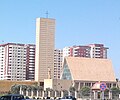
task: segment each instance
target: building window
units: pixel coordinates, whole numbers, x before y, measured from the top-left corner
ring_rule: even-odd
[[[72,80],[71,74],[67,64],[66,63],[63,67],[63,70],[62,79],[71,80]]]

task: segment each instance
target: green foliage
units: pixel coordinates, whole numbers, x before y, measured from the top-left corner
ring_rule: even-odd
[[[70,92],[75,92],[75,87],[71,86],[69,89]]]
[[[67,96],[68,95],[68,91],[67,90],[63,90],[64,94],[64,96]]]
[[[117,96],[118,96],[120,92],[119,88],[113,87],[112,89],[111,87],[112,96],[114,100]]]
[[[38,90],[37,89],[33,84],[32,89],[34,91]]]
[[[104,91],[104,95],[108,95],[109,93],[109,89],[107,89]]]
[[[74,86],[71,86],[69,89],[71,97],[72,96],[76,95],[75,94],[75,90],[76,90]]]
[[[11,85],[10,93],[19,94],[20,89],[20,87],[22,91],[27,91],[25,90],[29,91],[33,90],[34,91],[38,90],[41,91],[43,90],[43,87],[42,86],[32,85],[20,85],[16,84],[12,86]]]
[[[32,88],[29,84],[27,87],[27,91],[31,91],[32,89]]]
[[[38,83],[36,82],[35,81],[34,86],[38,86]]]
[[[15,84],[15,85],[12,86],[10,90],[12,92],[10,93],[19,94],[20,89],[20,85]]]
[[[51,89],[50,88],[46,88],[46,91],[51,91]]]
[[[36,86],[36,87],[38,91],[43,91],[44,90],[43,86]]]
[[[22,91],[26,91],[27,90],[27,86],[25,85],[20,85],[20,86],[22,90]]]
[[[9,90],[7,94],[11,94],[11,90],[10,92]]]
[[[80,91],[83,96],[89,96],[90,94],[90,87],[86,86],[82,87]]]

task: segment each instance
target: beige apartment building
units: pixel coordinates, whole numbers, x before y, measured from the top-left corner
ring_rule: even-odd
[[[59,49],[55,49],[54,52],[54,79],[60,79],[60,77],[62,69],[63,59],[63,50]]]
[[[35,69],[35,81],[41,82],[40,83],[40,85],[44,85],[43,84],[44,79],[47,79],[48,77],[48,70],[49,72],[49,78],[53,78],[54,74],[53,76],[54,72],[53,74],[54,70],[53,72],[54,68],[54,48],[55,32],[55,19],[45,18],[37,18],[36,21],[36,54]]]

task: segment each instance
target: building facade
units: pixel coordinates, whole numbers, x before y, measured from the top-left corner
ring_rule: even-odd
[[[26,50],[26,80],[34,80],[35,78],[35,45],[33,44],[27,44],[26,46],[25,44]]]
[[[93,58],[100,58],[107,59],[107,49],[109,48],[103,46],[105,45],[102,44],[89,44],[91,45],[77,46],[67,47],[63,48],[63,50],[56,49],[54,55],[54,79],[60,79],[61,73],[63,66],[62,66],[64,58],[67,57],[78,57]],[[62,59],[61,61],[61,57],[63,57]]]
[[[102,44],[91,44],[89,45],[90,49],[90,58],[102,58],[107,59],[107,49],[109,48],[103,46],[105,45]]]
[[[54,79],[60,79],[60,77],[62,69],[62,63],[63,55],[63,51],[60,49],[55,49],[54,52]]]
[[[107,88],[109,89],[113,87],[117,87],[115,74],[113,68],[111,60],[107,59],[88,58],[78,57],[65,57],[63,65],[63,70],[61,74],[61,78],[59,79],[66,80],[72,80],[73,82],[73,86],[77,88],[79,91],[83,86],[87,86],[91,87],[97,82],[103,82],[107,84]]]
[[[25,45],[19,44],[15,44],[10,43],[6,44],[0,45],[0,50],[1,48],[0,52],[1,50],[0,56],[1,54],[0,61],[1,62],[0,64],[1,68],[0,66],[1,71],[0,72],[1,72],[0,79],[3,80],[25,80],[26,78],[26,50],[24,46]]]
[[[28,48],[32,46],[30,45],[21,44],[13,43],[8,43],[6,44],[1,44],[0,47],[0,80],[14,80],[18,81],[27,80],[33,80],[34,78],[34,74],[33,76],[34,72],[32,75],[33,75],[32,78],[30,74],[29,74],[31,71],[27,69],[31,69],[28,67],[31,67],[30,64],[30,62],[32,62],[34,63],[32,67],[33,70],[34,70],[35,66],[34,67],[35,63],[35,59],[32,60],[34,61],[29,60],[31,59],[31,55],[34,57],[32,58],[35,58],[35,52],[34,54],[33,56],[33,54],[30,54],[31,49],[29,52],[28,49]],[[35,49],[35,47],[35,46],[32,47]],[[36,51],[34,50],[34,52]]]
[[[67,47],[63,48],[63,57],[68,56],[70,56],[73,57],[71,56],[76,57],[83,57],[90,58],[90,47],[88,46],[74,46],[72,47]]]
[[[48,77],[48,68],[50,71],[50,75],[52,79],[54,75],[54,46],[55,30],[55,19],[45,18],[37,18],[36,21],[36,56],[35,60],[36,58],[35,65],[35,81],[36,81],[40,82],[40,85],[43,85],[44,79],[47,79]]]
[[[45,84],[44,85],[44,89],[49,88],[60,91],[63,90],[69,90],[71,86],[75,87],[75,88],[78,92],[82,87],[86,86],[91,88],[91,90],[95,91],[99,91],[100,93],[100,84],[99,86],[97,85],[96,87],[96,83],[105,83],[107,87],[106,87],[110,92],[111,88],[116,87],[118,86],[116,80],[115,74],[113,68],[111,60],[107,59],[90,58],[76,57],[65,57],[63,64],[63,69],[61,74],[61,78],[59,79],[46,79],[44,80]]]
[[[102,58],[107,59],[107,49],[109,48],[103,46],[105,45],[102,44],[89,44],[91,45],[83,46],[77,46],[67,47],[63,48],[63,58],[67,56],[74,57],[78,57],[93,58]]]

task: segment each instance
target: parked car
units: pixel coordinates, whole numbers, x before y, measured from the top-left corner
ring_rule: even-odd
[[[0,100],[25,100],[23,95],[17,94],[7,94],[9,95],[4,95],[0,97]]]
[[[60,99],[61,100],[76,100],[76,98],[72,96],[66,96]]]
[[[52,99],[50,97],[46,97],[46,99]]]

